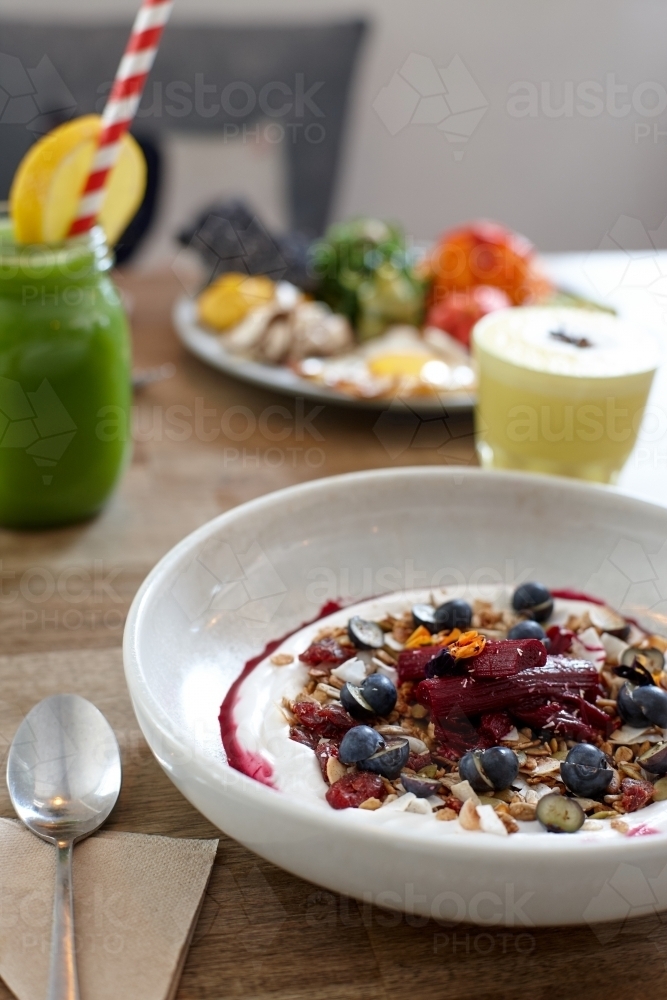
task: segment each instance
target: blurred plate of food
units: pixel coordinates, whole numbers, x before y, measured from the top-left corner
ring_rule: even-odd
[[[331,226],[323,238],[311,243],[298,236],[276,238],[240,203],[224,203],[208,210],[181,238],[205,263],[208,276],[196,294],[182,297],[174,308],[174,325],[183,344],[200,359],[230,375],[264,387],[317,400],[380,409],[397,397],[419,411],[468,410],[475,404],[477,377],[469,348],[472,327],[484,314],[510,306],[583,303],[553,288],[530,241],[493,222],[476,222],[446,232],[431,248],[411,245],[398,225],[362,217]]]

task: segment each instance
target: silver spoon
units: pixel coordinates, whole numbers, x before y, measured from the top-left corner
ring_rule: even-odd
[[[74,844],[96,831],[108,817],[118,798],[121,782],[121,768],[119,748],[111,727],[96,707],[79,695],[51,696],[36,705],[26,716],[13,739],[8,758],[7,781],[11,801],[19,817],[33,833],[57,847],[57,857],[48,1000],[79,1000],[74,937],[72,881],[72,852]]]

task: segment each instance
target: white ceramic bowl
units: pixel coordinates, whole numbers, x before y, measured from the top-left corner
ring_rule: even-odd
[[[127,680],[139,724],[158,761],[187,799],[225,833],[282,867],[312,882],[383,906],[438,918],[508,926],[595,923],[667,905],[667,803],[654,804],[634,818],[662,831],[648,836],[596,838],[595,834],[517,834],[504,838],[482,833],[425,842],[407,832],[387,831],[316,803],[296,801],[231,769],[226,763],[217,720],[221,700],[246,661],[263,647],[316,615],[326,598],[365,597],[390,589],[408,589],[437,582],[478,583],[540,578],[550,585],[588,590],[646,621],[667,620],[667,510],[606,489],[563,480],[453,468],[422,467],[370,472],[320,480],[276,493],[235,508],[191,534],[162,559],[143,584],[133,604],[126,627],[124,653]]]

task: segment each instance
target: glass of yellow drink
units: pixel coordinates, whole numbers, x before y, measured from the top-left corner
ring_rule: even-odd
[[[654,374],[660,362],[660,348],[655,336],[608,313],[580,309],[524,307],[499,311],[482,318],[473,331],[473,348],[479,371],[478,403],[475,416],[478,455],[483,466],[568,476],[599,482],[615,482],[635,443]]]

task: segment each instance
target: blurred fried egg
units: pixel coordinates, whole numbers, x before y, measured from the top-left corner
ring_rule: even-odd
[[[333,389],[363,398],[390,397],[397,395],[428,395],[448,391],[473,391],[476,385],[476,377],[470,357],[458,342],[439,329],[427,328],[423,334],[413,326],[392,327],[382,335],[344,354],[327,358],[307,358],[296,365],[295,370],[301,375]]]

